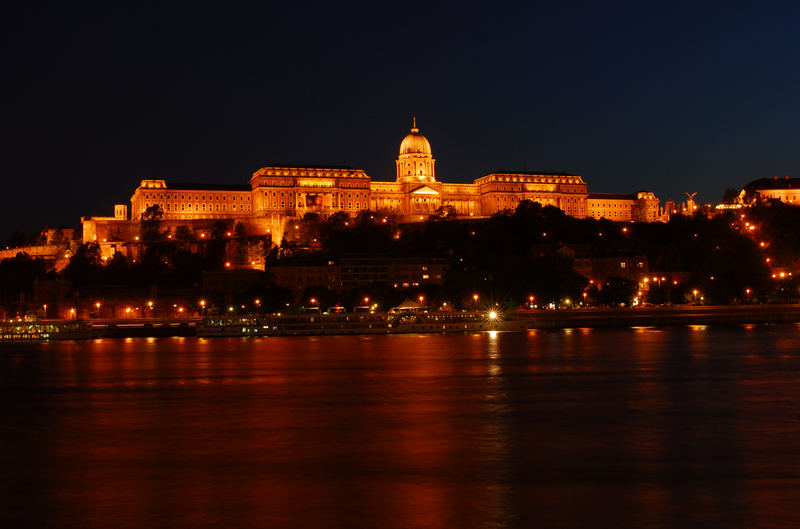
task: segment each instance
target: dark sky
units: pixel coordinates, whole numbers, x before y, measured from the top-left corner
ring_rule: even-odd
[[[243,184],[255,169],[270,163],[343,164],[365,169],[374,180],[392,180],[398,147],[415,113],[421,130],[431,141],[440,181],[465,182],[500,168],[581,173],[593,192],[654,191],[662,200],[683,198],[683,191],[698,191],[700,201],[719,201],[726,187],[740,187],[754,179],[775,174],[800,176],[800,5],[795,2],[571,2],[434,6],[426,2],[312,3],[101,2],[58,2],[20,2],[2,12],[2,103],[0,239],[15,230],[34,231],[46,225],[78,225],[80,215],[112,215],[114,203],[126,203],[141,178],[160,178],[174,181]]]

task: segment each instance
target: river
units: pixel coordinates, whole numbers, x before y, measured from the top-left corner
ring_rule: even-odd
[[[175,527],[429,528],[580,527],[800,527],[800,325],[541,330],[509,333],[203,339],[199,338],[126,339],[0,345],[0,527]]]

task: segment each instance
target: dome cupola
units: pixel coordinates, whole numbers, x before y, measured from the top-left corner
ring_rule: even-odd
[[[402,140],[399,151],[399,156],[396,162],[398,182],[423,183],[435,182],[435,161],[432,156],[432,152],[430,144],[426,137],[420,133],[414,116],[410,133]]]
[[[429,142],[425,136],[419,133],[419,130],[416,126],[416,121],[414,116],[413,121],[413,125],[409,134],[405,137],[401,143],[399,153],[400,155],[407,154],[417,154],[432,155],[431,147]]]

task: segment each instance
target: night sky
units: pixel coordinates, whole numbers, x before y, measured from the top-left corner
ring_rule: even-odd
[[[16,229],[31,232],[50,226],[78,226],[81,215],[113,215],[113,203],[127,203],[141,178],[156,178],[180,182],[247,184],[251,172],[269,163],[347,165],[364,169],[375,180],[393,180],[396,152],[415,114],[421,131],[431,140],[439,181],[463,183],[498,169],[560,171],[583,175],[591,192],[653,191],[662,199],[683,199],[683,191],[698,191],[700,202],[719,202],[725,189],[773,174],[800,176],[800,5],[794,2],[578,2],[434,6],[423,1],[361,4],[290,2],[235,3],[89,2],[20,2],[2,13],[2,111],[0,239]]]

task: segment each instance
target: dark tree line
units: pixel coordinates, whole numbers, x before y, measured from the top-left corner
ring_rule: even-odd
[[[630,281],[609,278],[608,284],[588,286],[586,278],[576,273],[569,255],[555,251],[561,244],[586,247],[592,256],[644,255],[655,273],[680,272],[690,278],[676,285],[671,282],[650,285],[648,301],[656,303],[691,301],[693,290],[699,290],[707,303],[724,303],[797,299],[797,287],[788,276],[781,281],[773,279],[766,258],[790,271],[800,265],[800,208],[782,205],[760,206],[743,210],[758,230],[743,229],[742,212],[731,212],[711,218],[675,216],[669,223],[624,223],[569,217],[559,209],[525,201],[512,211],[505,211],[489,219],[458,218],[444,211],[428,222],[401,224],[388,212],[363,211],[353,218],[341,212],[324,219],[312,213],[286,226],[284,238],[269,250],[270,241],[247,236],[243,226],[219,221],[203,240],[186,227],[163,231],[157,211],[150,212],[142,224],[140,252],[135,262],[119,254],[103,262],[96,244],[83,244],[58,277],[71,282],[75,289],[103,285],[200,289],[203,271],[225,270],[225,259],[232,254],[240,261],[258,244],[266,248],[267,267],[279,262],[283,265],[319,263],[355,253],[392,257],[433,257],[446,259],[450,268],[443,286],[402,290],[376,285],[369,289],[335,295],[317,288],[302,297],[318,299],[320,304],[357,303],[361,296],[372,297],[384,307],[400,301],[402,297],[423,295],[429,304],[446,301],[465,308],[474,305],[476,294],[481,303],[524,304],[532,295],[538,305],[582,300],[585,292],[590,300],[611,305],[628,302],[638,293]],[[54,277],[41,261],[20,256],[0,262],[0,289],[5,303],[32,289],[33,280]],[[264,306],[285,306],[288,294],[264,284],[264,292],[245,292],[247,298],[263,297]]]

